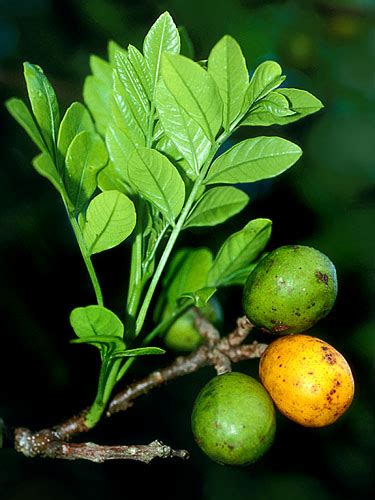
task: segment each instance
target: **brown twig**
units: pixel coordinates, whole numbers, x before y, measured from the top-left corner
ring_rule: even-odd
[[[137,460],[145,463],[149,463],[155,458],[166,458],[177,457],[183,459],[189,458],[188,452],[184,450],[175,450],[159,441],[155,440],[147,445],[109,446],[99,445],[91,442],[81,443],[71,443],[53,438],[48,430],[32,433],[29,429],[19,428],[16,432],[15,440],[16,444],[16,450],[29,457],[42,456],[40,457],[71,460],[83,459],[98,463],[114,459],[129,460]]]
[[[219,333],[214,326],[202,317],[197,316],[196,325],[206,342],[194,352],[187,356],[178,357],[171,365],[154,372],[144,378],[129,385],[122,391],[115,395],[108,406],[107,418],[120,411],[125,411],[133,405],[134,400],[169,381],[196,371],[205,366],[213,366],[219,374],[231,370],[231,364],[243,360],[260,357],[264,351],[267,345],[254,342],[250,344],[242,345],[253,327],[246,317],[239,318],[235,330],[227,336],[220,339]],[[158,457],[165,458],[171,457],[188,458],[188,453],[184,450],[174,450],[158,441],[154,441],[147,445],[115,446],[104,446],[91,443],[68,443],[73,436],[89,430],[85,423],[86,409],[80,414],[72,417],[52,429],[45,429],[38,432],[32,432],[28,429],[22,428],[16,429],[14,436],[15,449],[26,456],[31,457],[39,456],[43,457],[68,459],[72,460],[83,459],[99,462],[114,459],[131,459],[148,463],[154,458]]]

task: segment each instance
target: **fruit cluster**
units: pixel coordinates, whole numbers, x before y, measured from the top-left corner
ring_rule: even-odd
[[[261,357],[259,371],[261,383],[244,374],[231,372],[214,377],[201,391],[196,400],[192,415],[192,429],[197,443],[210,458],[219,463],[233,465],[246,465],[255,461],[266,452],[272,443],[276,428],[273,402],[281,413],[298,424],[309,427],[321,427],[334,423],[348,408],[354,396],[354,382],[350,368],[344,357],[330,345],[316,337],[301,334],[330,312],[337,296],[337,281],[335,267],[327,257],[315,249],[303,246],[284,246],[268,254],[251,273],[245,285],[243,295],[243,308],[250,321],[257,327],[271,334],[283,335],[272,342]]]

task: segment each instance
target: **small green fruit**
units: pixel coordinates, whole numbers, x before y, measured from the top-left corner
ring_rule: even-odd
[[[190,309],[173,323],[164,336],[164,342],[167,348],[178,352],[191,351],[195,350],[203,341],[202,337],[194,326],[195,316],[194,312]]]
[[[164,342],[166,347],[177,352],[191,352],[200,346],[204,340],[195,327],[195,320],[196,316],[193,309],[190,309],[176,320],[168,330],[164,337]],[[219,302],[215,299],[211,299],[208,303],[202,310],[202,314],[210,321],[216,325],[222,321],[222,311]],[[163,319],[167,318],[171,312],[168,306],[167,307],[163,314]]]
[[[253,463],[265,453],[272,443],[276,428],[274,407],[271,399],[261,384],[254,379],[242,373],[231,372],[213,378],[200,392],[195,402],[192,414],[192,430],[196,441],[205,454],[218,463],[230,465],[247,465]]]
[[[273,251],[262,260],[248,278],[244,288],[243,297],[243,305],[245,313],[253,324],[272,333],[285,334],[302,332],[310,328],[329,313],[333,306],[337,295],[337,280],[335,267],[328,257],[313,248],[302,246],[284,246]]]

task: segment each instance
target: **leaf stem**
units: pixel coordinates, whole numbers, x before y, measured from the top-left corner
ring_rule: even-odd
[[[76,219],[68,212],[70,221],[72,227],[78,244],[84,261],[92,283],[96,297],[98,305],[103,306],[104,304],[103,297],[100,285],[89,253],[85,242],[83,238],[81,230]]]
[[[137,224],[137,232],[132,245],[131,260],[131,267],[130,272],[128,293],[127,306],[127,316],[134,319],[137,311],[142,291],[142,258],[143,236],[142,226],[139,217],[139,221]]]
[[[121,360],[118,359],[114,360],[107,360],[103,359],[100,371],[99,380],[96,398],[95,398],[94,402],[88,411],[85,417],[85,423],[88,428],[92,428],[99,422],[109,400],[113,389],[117,381],[117,377],[120,366]]]
[[[161,333],[165,331],[170,326],[184,313],[195,303],[191,300],[186,300],[182,306],[174,311],[171,316],[166,319],[158,324],[143,340],[141,344],[142,347],[149,345],[152,340]],[[132,365],[136,361],[137,357],[128,358],[119,371],[117,377],[117,382],[122,378]]]

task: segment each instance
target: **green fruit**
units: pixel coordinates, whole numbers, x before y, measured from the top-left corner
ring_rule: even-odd
[[[205,454],[218,463],[230,465],[247,465],[254,462],[264,454],[272,443],[276,428],[274,407],[271,399],[261,384],[251,377],[241,373],[231,372],[213,378],[200,392],[195,402],[192,415],[192,430],[196,441]]]
[[[203,338],[196,329],[194,325],[195,317],[194,311],[190,309],[186,313],[176,320],[166,333],[164,337],[164,342],[167,348],[176,351],[193,351],[203,342]]]
[[[328,257],[313,248],[302,246],[285,246],[277,249],[266,256],[249,276],[245,285],[243,295],[243,305],[245,313],[253,324],[272,333],[285,334],[302,332],[310,328],[329,313],[333,306],[337,295],[337,280],[335,267]]]
[[[195,327],[195,321],[196,315],[193,309],[191,308],[176,320],[168,330],[164,337],[164,341],[167,348],[179,352],[189,352],[194,350],[201,345],[203,341],[202,337]],[[222,311],[219,302],[215,299],[211,299],[208,303],[202,310],[202,314],[210,321],[215,324],[222,322]],[[170,307],[169,309],[168,305],[163,314],[163,319],[166,319],[171,313]]]

